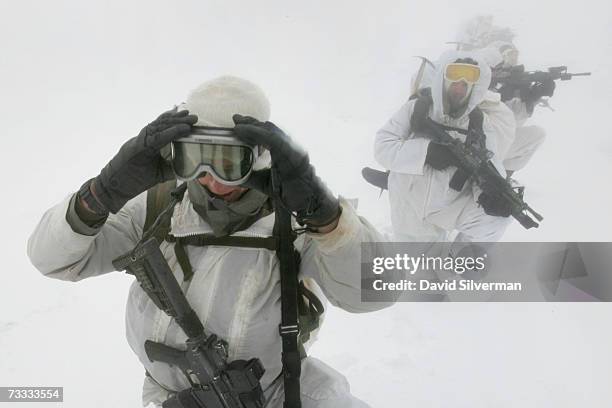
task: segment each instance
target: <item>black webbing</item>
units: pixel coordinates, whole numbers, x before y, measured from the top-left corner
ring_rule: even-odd
[[[276,250],[276,239],[273,237],[263,237],[227,236],[216,237],[216,236],[208,234],[200,234],[198,235],[181,237],[167,236],[166,240],[170,242],[179,242],[183,245],[202,246],[210,246],[214,245],[221,246],[241,247],[250,248],[259,248],[272,250]]]
[[[298,260],[294,247],[295,233],[292,228],[291,221],[291,215],[284,207],[280,198],[279,186],[275,179],[274,168],[272,168],[272,180],[274,199],[275,217],[274,236],[278,237],[276,252],[280,265],[281,301],[281,322],[279,330],[282,341],[282,358],[285,400],[283,404],[283,408],[301,408],[300,387],[301,363],[301,355],[299,350],[298,301]]]
[[[174,242],[174,250],[177,260],[183,271],[183,277],[184,281],[188,281],[192,278],[194,271],[185,248],[186,245],[197,246],[224,246],[250,248],[259,248],[272,250],[276,250],[277,245],[275,237],[267,237],[263,238],[257,237],[231,236],[226,236],[218,237],[208,234],[200,234],[191,236],[177,237],[170,235],[165,236],[168,242]]]

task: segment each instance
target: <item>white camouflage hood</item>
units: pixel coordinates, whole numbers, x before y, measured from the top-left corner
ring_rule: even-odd
[[[431,81],[431,89],[433,102],[432,119],[436,121],[444,123],[455,122],[462,122],[476,106],[480,104],[484,99],[490,85],[491,77],[491,71],[484,56],[481,52],[469,51],[458,51],[454,50],[443,53],[436,63],[436,68]],[[444,81],[444,71],[447,64],[461,58],[470,58],[478,62],[480,70],[480,78],[474,85],[468,103],[468,107],[462,116],[458,118],[452,118],[448,115],[444,115],[443,103]]]

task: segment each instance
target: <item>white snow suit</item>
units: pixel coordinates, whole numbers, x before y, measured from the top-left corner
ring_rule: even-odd
[[[449,182],[457,168],[452,166],[442,172],[424,164],[430,139],[412,132],[410,122],[416,100],[409,100],[377,133],[375,144],[375,159],[389,171],[389,197],[391,209],[391,219],[396,241],[444,241],[448,232],[458,230],[464,240],[486,242],[499,240],[511,218],[488,216],[476,202],[481,191],[475,186],[466,184],[461,192],[450,189]],[[501,102],[498,94],[488,91],[491,73],[483,57],[475,52],[448,51],[437,60],[435,73],[427,81],[431,87],[433,103],[428,116],[439,124],[467,130],[469,120],[468,114],[478,105],[484,113],[483,129],[486,135],[486,148],[495,154],[491,159],[501,175],[506,175],[500,159],[509,147],[514,136],[515,124],[512,112]],[[443,113],[443,71],[447,63],[469,56],[479,62],[481,76],[473,88],[465,114],[457,119]],[[464,141],[466,136],[453,131],[452,136]]]
[[[278,261],[274,252],[266,249],[217,246],[199,247],[185,246],[194,271],[192,279],[185,283],[171,243],[163,242],[161,249],[192,307],[203,323],[207,333],[214,333],[229,342],[229,360],[259,358],[266,370],[261,382],[268,401],[266,407],[282,408],[283,388],[281,373],[281,339],[278,332],[280,320],[280,290]],[[129,201],[117,214],[112,214],[100,229],[92,229],[83,223],[74,228],[67,221],[67,213],[74,210],[74,198],[67,198],[46,212],[28,241],[28,254],[33,264],[46,276],[67,281],[77,281],[113,271],[112,260],[132,249],[141,236],[145,218],[146,192]],[[360,302],[360,245],[362,241],[382,241],[382,236],[364,219],[358,216],[352,207],[341,199],[342,212],[337,229],[327,234],[303,234],[296,241],[296,247],[301,253],[300,278],[305,280],[309,287],[320,293],[320,288],[332,304],[351,312],[368,312],[380,309],[391,304]],[[174,320],[155,306],[135,280],[131,287],[127,303],[126,318],[127,341],[151,377],[146,377],[143,389],[143,407],[151,403],[159,405],[168,397],[168,393],[188,388],[189,384],[177,368],[158,362],[149,362],[144,349],[145,339],[161,342],[175,348],[184,348],[186,337]],[[365,403],[351,395],[347,381],[341,374],[312,356],[302,360],[301,395],[303,408],[368,407]],[[171,224],[171,233],[177,237],[211,232],[211,228],[194,210],[187,195],[176,205]],[[273,214],[259,220],[246,230],[234,234],[241,236],[271,236],[274,220]]]

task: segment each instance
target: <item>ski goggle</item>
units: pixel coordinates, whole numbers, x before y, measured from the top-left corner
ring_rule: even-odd
[[[253,165],[258,155],[258,148],[247,144],[237,139],[231,128],[205,127],[198,127],[194,126],[192,132],[189,136],[175,140],[171,144],[171,163],[175,174],[179,180],[188,181],[196,178],[203,172],[208,172],[218,181],[226,185],[241,185],[247,180],[251,173]]]
[[[470,84],[472,84],[478,81],[480,77],[480,68],[476,65],[461,63],[451,63],[446,66],[445,73],[445,79],[452,82],[463,80]]]

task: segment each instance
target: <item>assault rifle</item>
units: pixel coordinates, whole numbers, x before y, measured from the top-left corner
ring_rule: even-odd
[[[491,82],[491,88],[500,93],[502,97],[502,101],[512,99],[518,91],[523,98],[532,85],[538,83],[543,83],[551,80],[555,81],[557,80],[566,81],[578,76],[590,76],[591,72],[573,73],[568,73],[566,66],[549,67],[547,71],[525,71],[524,65],[517,65],[507,68],[494,70]]]
[[[265,371],[259,359],[227,361],[227,343],[213,334],[206,335],[202,324],[195,312],[190,306],[160,249],[156,238],[150,238],[138,244],[135,249],[113,261],[114,267],[118,270],[126,270],[135,276],[143,289],[160,309],[175,319],[188,338],[186,342],[187,349],[182,351],[148,339],[145,343],[145,350],[149,359],[175,366],[182,370],[192,387],[178,392],[163,403],[163,408],[184,408],[193,407],[194,401],[201,407],[212,408],[262,408],[265,401],[259,381]]]
[[[538,221],[542,221],[543,217],[532,209],[523,199],[523,194],[509,184],[507,179],[500,174],[490,160],[493,154],[489,150],[472,145],[468,145],[448,134],[446,130],[439,124],[428,117],[421,122],[427,136],[436,143],[446,145],[459,162],[459,171],[461,171],[485,192],[498,196],[511,205],[511,214],[526,230],[540,225],[528,214],[530,214]]]

